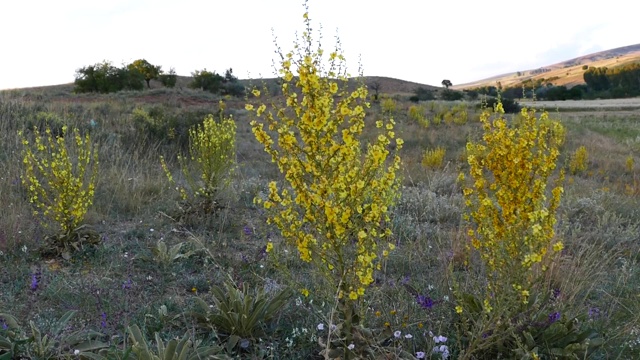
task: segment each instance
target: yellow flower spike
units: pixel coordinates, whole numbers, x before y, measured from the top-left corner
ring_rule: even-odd
[[[273,102],[268,111],[260,106],[252,114],[252,132],[284,175],[285,184],[269,185],[268,199],[263,205],[267,211],[268,221],[278,227],[286,244],[297,249],[301,260],[309,263],[338,290],[339,297],[345,296],[353,300],[363,296],[373,280],[373,270],[380,267],[383,249],[377,250],[391,235],[388,212],[398,199],[400,179],[395,175],[400,168],[401,161],[397,153],[403,141],[396,140],[397,147],[393,154],[389,149],[392,125],[387,131],[385,124],[394,124],[390,119],[380,120],[380,126],[373,129],[380,138],[367,145],[361,134],[368,132],[365,116],[368,108],[366,87],[362,84],[354,89],[350,88],[341,49],[328,53],[329,63],[323,56],[324,52],[312,39],[309,30],[302,33],[302,43],[295,43],[293,52],[282,55],[281,67],[278,71],[283,81],[281,102]],[[337,269],[350,269],[345,278]]]
[[[488,280],[493,292],[510,292],[526,304],[529,298],[530,280],[540,268],[545,268],[545,260],[548,248],[561,249],[562,245],[550,243],[555,238],[554,227],[562,189],[561,183],[565,175],[561,170],[558,179],[551,184],[552,175],[559,157],[559,148],[564,140],[564,130],[559,122],[549,119],[545,112],[538,119],[534,112],[523,109],[518,120],[511,123],[504,120],[502,104],[498,104],[493,112],[484,111],[480,118],[484,132],[481,141],[468,143],[466,147],[467,161],[469,166],[468,179],[463,174],[459,177],[467,209],[464,219],[473,222],[467,232],[471,245],[478,251],[483,262],[495,274]],[[487,306],[491,306],[492,301],[489,297]]]

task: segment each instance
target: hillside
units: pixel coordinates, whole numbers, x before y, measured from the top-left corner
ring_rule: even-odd
[[[373,95],[375,83],[379,88],[379,93],[393,95],[406,95],[413,94],[415,89],[421,87],[436,92],[442,88],[439,87],[393,78],[377,76],[366,76],[361,79],[369,86],[369,90]],[[4,92],[23,93],[25,97],[30,98],[39,97],[45,97],[52,100],[61,99],[68,101],[69,97],[73,95],[74,83],[27,88],[6,90],[0,90],[0,93]],[[155,99],[159,93],[162,93],[163,86],[158,80],[152,80],[150,84],[150,90],[145,87],[142,91],[134,91],[128,95],[133,98],[143,98],[147,101],[152,102],[162,101],[162,99]],[[276,78],[267,78],[263,79],[240,79],[239,82],[246,86],[256,85],[261,86],[265,85],[271,89],[277,85]],[[176,89],[182,90],[192,98],[197,93],[189,90],[189,85],[192,80],[191,76],[178,76],[176,85]],[[93,98],[99,98],[101,95],[94,93],[88,93],[75,95],[86,100]]]
[[[495,86],[499,81],[503,87],[513,86],[530,79],[534,80],[542,78],[558,78],[552,81],[555,86],[563,85],[570,87],[584,83],[583,76],[583,66],[604,67],[612,67],[634,62],[640,62],[640,44],[637,44],[628,46],[607,50],[575,58],[551,65],[519,72],[513,72],[499,75],[469,83],[456,85],[452,88],[460,90],[486,86]]]

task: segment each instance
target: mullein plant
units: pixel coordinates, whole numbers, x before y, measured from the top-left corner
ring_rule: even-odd
[[[270,181],[267,197],[255,199],[268,212],[268,223],[278,227],[286,243],[297,248],[301,260],[312,265],[336,292],[342,318],[343,354],[350,353],[346,346],[351,343],[353,326],[360,322],[357,311],[367,287],[374,282],[373,272],[394,247],[389,226],[389,210],[399,196],[399,180],[396,174],[402,164],[398,153],[403,143],[394,132],[394,122],[391,118],[376,121],[377,137],[364,147],[361,140],[365,124],[365,112],[368,107],[366,86],[362,84],[349,91],[344,57],[339,46],[328,57],[328,69],[323,65],[325,53],[319,44],[315,50],[308,10],[304,15],[305,29],[301,44],[296,42],[294,51],[284,54],[280,50],[279,73],[284,103],[271,102],[269,107],[263,102],[264,96],[258,88],[251,91],[255,98],[245,106],[253,114],[252,131],[284,176],[284,182]],[[269,241],[266,249],[271,252],[275,245]],[[308,288],[300,291],[308,296]]]
[[[456,312],[464,317],[484,316],[494,324],[507,324],[514,318],[530,309],[530,302],[548,293],[540,284],[553,259],[553,254],[563,250],[563,243],[557,239],[555,231],[556,214],[563,191],[562,182],[565,176],[562,170],[556,175],[557,162],[564,139],[564,129],[559,122],[549,119],[546,112],[537,117],[534,111],[523,109],[520,115],[510,122],[505,118],[500,102],[493,113],[486,111],[480,117],[483,128],[482,139],[476,142],[469,142],[466,147],[470,178],[463,187],[466,209],[465,220],[469,222],[468,236],[472,247],[478,252],[486,274],[486,290],[480,299],[467,295],[459,296]],[[488,328],[480,331],[475,341],[476,345],[484,339],[493,340],[488,334],[496,333],[496,329]],[[459,179],[464,181],[465,175],[461,174]]]
[[[41,134],[37,128],[33,129],[33,143],[23,132],[19,133],[23,146],[23,165],[22,184],[27,191],[30,203],[34,206],[33,215],[42,219],[44,227],[50,224],[44,219],[52,221],[59,229],[59,234],[47,238],[47,252],[54,251],[68,258],[73,250],[77,250],[86,241],[93,243],[99,242],[99,235],[82,224],[88,209],[93,201],[98,172],[98,152],[91,142],[89,134],[82,136],[77,128],[69,136],[66,125],[59,136],[53,134],[50,128],[45,128],[45,134]]]
[[[187,202],[191,206],[205,213],[212,213],[220,206],[217,202],[222,191],[230,184],[236,163],[235,155],[236,145],[236,124],[232,117],[223,117],[224,103],[220,101],[220,117],[217,122],[213,115],[206,117],[202,124],[195,126],[189,130],[189,156],[177,156],[185,182],[180,184],[176,182],[165,160],[161,156],[161,164],[169,181],[179,193],[183,201]]]

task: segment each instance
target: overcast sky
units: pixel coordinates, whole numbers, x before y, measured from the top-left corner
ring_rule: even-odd
[[[309,0],[310,17],[316,30],[322,27],[324,49],[333,49],[336,32],[340,37],[350,72],[356,74],[360,57],[365,76],[385,76],[438,86],[445,77],[455,85],[473,81],[504,73],[532,69],[598,51],[640,43],[637,6],[627,0],[614,0],[593,3],[569,0],[506,1],[448,0],[395,0],[391,1],[351,0]],[[239,78],[273,77],[272,63],[275,48],[272,29],[283,51],[291,50],[295,33],[303,30],[303,2],[299,0],[183,0],[179,1],[157,0],[2,0],[0,4],[0,89],[59,84],[73,82],[76,68],[108,60],[118,66],[142,58],[167,70],[172,66],[180,76],[205,68],[220,73],[231,67]]]

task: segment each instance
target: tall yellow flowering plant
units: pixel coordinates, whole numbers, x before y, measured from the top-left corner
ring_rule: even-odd
[[[281,54],[279,73],[282,79],[283,104],[271,103],[269,108],[262,102],[260,90],[252,90],[257,99],[245,106],[258,119],[251,122],[254,135],[284,175],[284,183],[270,182],[267,199],[256,199],[269,213],[268,222],[278,227],[287,243],[296,247],[302,260],[313,264],[337,290],[342,301],[348,304],[357,301],[374,280],[373,273],[381,258],[395,247],[390,239],[389,210],[399,194],[397,173],[401,162],[397,153],[403,142],[395,136],[393,119],[375,121],[379,135],[364,147],[361,139],[365,125],[365,112],[368,107],[366,86],[362,85],[348,91],[349,82],[344,63],[345,59],[338,48],[329,54],[328,71],[323,65],[324,52],[320,46],[314,50],[308,13],[304,13],[306,30],[303,34],[303,43],[295,45],[295,52]]]
[[[34,127],[33,143],[22,132],[18,133],[22,140],[23,148],[23,166],[22,183],[29,195],[29,200],[35,207],[33,212],[35,216],[42,216],[51,220],[59,226],[62,235],[50,238],[55,241],[54,247],[59,248],[66,257],[69,253],[69,245],[76,244],[77,231],[93,201],[98,169],[98,152],[92,146],[89,134],[81,136],[78,129],[74,129],[72,137],[67,135],[67,127],[63,125],[61,136],[54,136],[50,128],[46,128],[44,136]]]
[[[182,200],[201,207],[205,213],[213,212],[216,208],[216,202],[220,193],[230,182],[236,163],[235,158],[236,124],[232,117],[223,117],[224,103],[220,101],[220,118],[217,122],[213,115],[206,116],[202,124],[189,128],[189,156],[177,156],[186,183],[177,184],[165,160],[161,156],[161,164],[169,181],[180,194]]]
[[[467,143],[469,171],[472,181],[463,189],[467,210],[466,219],[472,222],[472,226],[468,231],[472,246],[477,250],[487,269],[489,289],[491,293],[512,294],[523,304],[527,304],[530,294],[530,285],[540,271],[545,271],[547,266],[544,261],[549,249],[559,251],[564,247],[561,241],[555,241],[554,226],[556,222],[556,214],[563,190],[561,183],[565,174],[561,171],[550,191],[548,187],[560,153],[559,148],[564,140],[564,129],[560,123],[549,119],[546,112],[537,118],[534,111],[523,109],[519,117],[515,118],[512,124],[505,118],[502,105],[498,104],[493,117],[487,110],[480,117],[484,132],[481,141]],[[494,297],[485,299],[485,311],[490,311]]]

